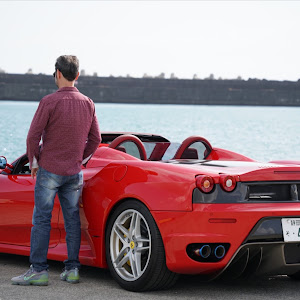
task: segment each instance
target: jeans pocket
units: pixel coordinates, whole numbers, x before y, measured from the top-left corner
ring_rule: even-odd
[[[44,169],[40,168],[39,167],[39,171],[37,175],[37,183],[42,186],[53,190],[57,188],[60,184],[58,179],[59,176],[49,172]]]
[[[69,183],[69,187],[73,190],[80,190],[83,184],[83,175],[82,171],[77,174],[72,176],[70,179]]]

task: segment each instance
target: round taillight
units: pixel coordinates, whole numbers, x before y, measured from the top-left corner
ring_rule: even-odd
[[[236,186],[236,180],[234,176],[228,175],[221,175],[220,178],[220,184],[223,190],[230,192],[234,190]]]
[[[197,176],[196,181],[196,185],[202,192],[207,193],[211,192],[214,187],[214,181],[212,177],[211,176],[203,175],[199,175],[201,176]]]

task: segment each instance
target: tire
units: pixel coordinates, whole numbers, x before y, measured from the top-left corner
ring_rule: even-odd
[[[160,233],[154,220],[148,209],[140,202],[133,200],[129,200],[119,205],[110,217],[106,231],[106,258],[109,269],[113,277],[121,287],[129,291],[138,292],[168,288],[175,284],[179,275],[167,270],[164,247]]]

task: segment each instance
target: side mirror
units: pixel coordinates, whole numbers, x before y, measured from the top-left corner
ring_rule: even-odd
[[[0,156],[0,169],[5,169],[7,164],[7,160],[4,156]]]

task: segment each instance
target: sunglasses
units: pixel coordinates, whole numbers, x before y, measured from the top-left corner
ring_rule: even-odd
[[[60,70],[58,69],[55,69],[55,72],[53,74],[54,79],[56,76],[56,74],[57,70]]]

